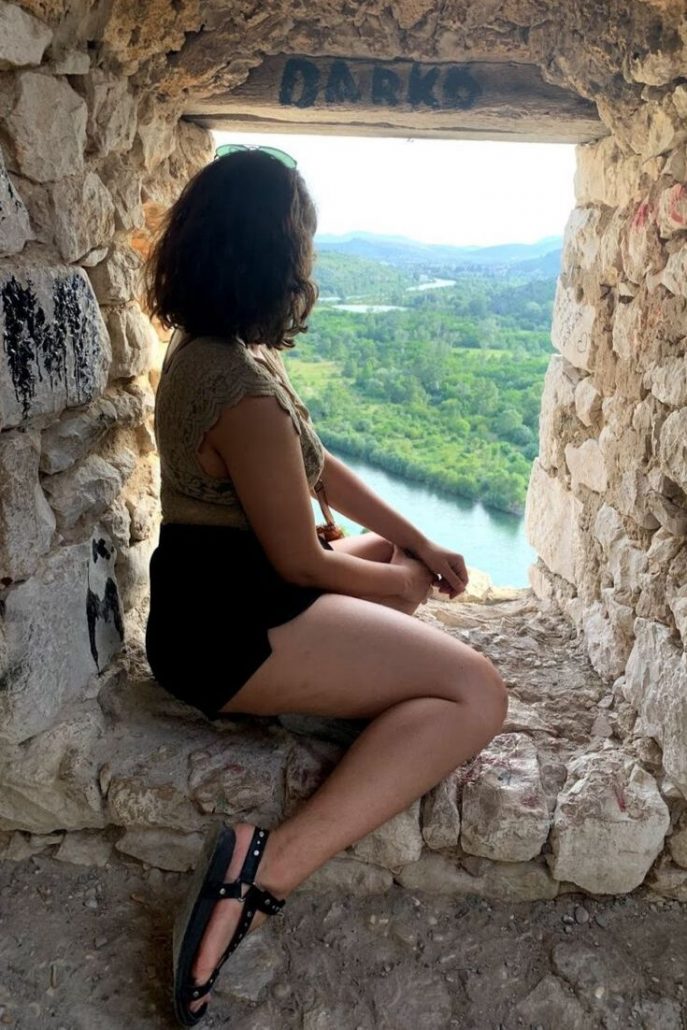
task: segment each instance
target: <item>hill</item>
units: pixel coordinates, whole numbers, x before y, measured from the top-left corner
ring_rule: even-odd
[[[321,254],[331,251],[346,255],[389,264],[401,268],[421,268],[434,272],[455,272],[461,269],[478,268],[484,270],[502,268],[538,271],[538,264],[544,260],[546,269],[555,268],[553,275],[558,273],[563,237],[556,236],[546,237],[534,243],[509,243],[486,247],[472,246],[453,246],[442,244],[428,244],[399,236],[387,236],[361,232],[355,232],[341,236],[323,234],[315,237],[315,249]]]

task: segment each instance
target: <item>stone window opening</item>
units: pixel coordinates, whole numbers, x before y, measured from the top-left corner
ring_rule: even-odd
[[[356,727],[288,718],[218,729],[159,696],[140,656],[149,558],[157,517],[157,468],[150,420],[161,344],[140,306],[137,278],[153,227],[191,174],[211,157],[210,126],[247,123],[403,133],[565,140],[577,143],[576,206],[568,223],[541,416],[541,452],[532,469],[526,518],[539,557],[526,595],[484,605],[433,606],[427,615],[500,662],[514,697],[508,723],[493,745],[390,824],[348,850],[367,883],[382,891],[392,883],[522,899],[549,897],[573,887],[594,894],[623,894],[645,884],[665,898],[687,899],[687,450],[687,276],[687,88],[683,78],[687,33],[680,5],[620,4],[603,20],[595,2],[552,6],[550,19],[541,21],[539,4],[524,2],[518,26],[479,3],[462,22],[403,0],[382,18],[363,7],[355,18],[309,11],[288,39],[276,18],[202,25],[190,5],[178,3],[161,24],[153,9],[105,14],[88,47],[78,26],[45,3],[6,4],[0,12],[0,818],[0,844],[17,854],[35,834],[49,847],[51,834],[104,834],[124,854],[188,869],[209,814],[226,809],[242,786],[220,763],[228,743],[261,766],[249,817],[276,820],[319,780]]]

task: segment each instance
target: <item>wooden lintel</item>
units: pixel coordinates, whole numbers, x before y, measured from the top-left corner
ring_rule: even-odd
[[[575,143],[592,141],[608,134],[593,103],[576,94],[544,82],[538,66],[507,62],[435,63],[367,61],[326,58],[280,56],[266,59],[239,88],[207,99],[190,99],[184,116],[209,128],[363,135],[502,139]]]

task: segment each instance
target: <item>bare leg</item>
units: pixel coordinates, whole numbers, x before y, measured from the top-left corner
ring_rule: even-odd
[[[489,660],[458,640],[405,614],[377,604],[344,595],[325,594],[293,620],[269,631],[273,654],[222,710],[266,715],[290,712],[372,719],[325,782],[289,819],[271,832],[259,870],[258,883],[283,898],[333,856],[397,814],[478,751],[498,732],[507,711],[505,684]],[[226,901],[216,906],[193,968],[199,982],[209,975],[239,920],[240,902]],[[247,823],[233,827],[242,838],[234,858],[239,868],[253,828]],[[239,871],[229,866],[229,878]]]
[[[390,562],[393,550],[393,544],[376,533],[369,532],[358,534],[332,541],[331,545],[333,549],[378,562]]]

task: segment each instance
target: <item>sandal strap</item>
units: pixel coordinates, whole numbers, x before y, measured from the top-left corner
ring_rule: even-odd
[[[243,863],[238,879],[248,883],[253,883],[258,866],[261,860],[270,831],[261,827],[255,827],[250,845]]]
[[[242,901],[244,900],[241,894],[241,884],[239,879],[230,882],[216,881],[209,881],[204,887],[202,891],[202,897],[217,900],[229,899]]]
[[[250,905],[269,915],[274,915],[281,911],[285,903],[286,899],[278,899],[272,892],[253,883],[247,892],[244,900],[250,903]]]
[[[213,972],[205,983],[197,984],[190,980],[181,986],[180,991],[180,995],[185,1002],[194,1001],[208,993],[213,987],[222,964],[221,962]]]
[[[202,895],[216,900],[231,899],[242,901],[244,907],[232,938],[207,981],[201,985],[189,980],[181,986],[181,994],[185,1002],[197,1000],[209,991],[214,984],[222,967],[230,955],[237,947],[248,931],[257,909],[271,916],[277,914],[284,907],[286,899],[279,899],[269,890],[255,884],[254,878],[270,831],[256,826],[250,847],[239,875],[234,881],[212,881],[206,885]],[[242,895],[242,883],[248,884],[248,890]]]

